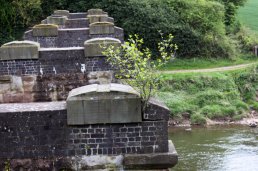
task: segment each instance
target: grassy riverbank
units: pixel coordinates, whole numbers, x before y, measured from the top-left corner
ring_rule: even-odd
[[[171,110],[171,117],[178,118],[189,117],[193,123],[200,124],[205,124],[206,118],[213,119],[228,119],[237,120],[246,116],[250,108],[258,108],[258,104],[256,101],[256,90],[258,87],[258,68],[251,67],[251,68],[227,72],[203,73],[170,74],[162,74],[164,81],[164,83],[157,96],[165,102]]]

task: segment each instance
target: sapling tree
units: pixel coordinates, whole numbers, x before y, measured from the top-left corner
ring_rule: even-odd
[[[116,78],[120,79],[122,83],[128,84],[138,91],[142,99],[142,111],[144,112],[147,106],[148,102],[150,98],[155,92],[158,88],[161,82],[160,75],[157,69],[164,65],[174,57],[177,47],[172,41],[173,37],[170,33],[165,39],[161,33],[162,41],[158,43],[159,56],[154,59],[153,55],[149,49],[143,47],[144,41],[138,35],[130,36],[129,37],[128,41],[123,44],[119,47],[109,46],[108,47],[104,45],[104,49],[103,53],[106,57],[111,66],[116,69]]]

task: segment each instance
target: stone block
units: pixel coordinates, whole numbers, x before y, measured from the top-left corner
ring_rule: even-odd
[[[109,19],[108,15],[89,15],[86,17],[90,19],[89,20],[90,24],[98,22],[108,22],[108,17]]]
[[[3,96],[4,95],[0,93],[0,103],[4,103]]]
[[[40,25],[35,25],[32,30],[33,32],[33,36],[38,37],[54,37],[58,36],[58,25],[50,24],[38,24]]]
[[[72,90],[69,94],[67,101],[67,120],[69,125],[77,125],[105,123],[127,123],[140,122],[142,121],[141,108],[141,100],[137,92],[131,87],[126,85],[116,84],[108,84],[102,85],[92,84]]]
[[[96,22],[91,24],[90,25],[90,34],[94,34],[92,35],[99,34],[114,34],[114,24],[110,22]]]
[[[22,78],[18,76],[12,76],[11,89],[12,91],[19,92],[23,92],[24,90],[23,89],[23,85]]]
[[[67,10],[55,10],[54,13],[54,15],[65,16],[67,16],[68,18],[69,14],[69,11]]]
[[[23,76],[22,79],[23,82],[32,82],[36,80],[36,76],[34,75],[25,75],[27,76]]]
[[[34,82],[30,82],[24,81],[23,84],[23,90],[26,92],[32,92],[33,90],[33,88],[35,84]]]
[[[114,22],[114,18],[110,17],[109,16],[107,22],[115,23]]]
[[[9,83],[5,83],[5,84],[0,83],[0,93],[5,93],[11,90],[11,85]]]
[[[26,93],[24,93],[23,96],[23,101],[21,102],[25,103],[32,102],[34,101],[33,95],[34,97],[34,94],[30,92]]]
[[[4,94],[3,95],[3,99],[4,103],[19,103],[23,102],[23,93],[6,93]]]
[[[110,46],[114,46],[116,48],[120,46],[121,46],[121,41],[117,39],[113,38],[93,38],[95,39],[91,39],[84,42],[84,47],[85,55],[86,57],[103,56],[102,52],[104,47],[108,48]]]
[[[0,84],[3,83],[11,83],[12,78],[11,77],[10,75],[0,75]]]
[[[25,59],[38,59],[39,57],[39,50],[40,46],[39,43],[31,41],[14,41],[4,44],[0,49],[0,60],[6,60]]]
[[[45,19],[41,21],[41,24],[47,24],[47,20]]]
[[[65,25],[65,24],[68,19],[66,16],[50,16],[48,17],[47,18],[47,24],[52,24],[61,25]]]
[[[111,82],[113,78],[113,72],[111,71],[97,71],[95,72],[91,72],[87,75],[89,82],[89,84],[107,84],[111,83]]]
[[[126,170],[131,169],[166,169],[174,167],[177,164],[178,160],[178,155],[172,142],[172,141],[169,140],[169,152],[165,153],[159,153],[139,154],[125,154],[123,163]]]
[[[108,14],[105,12],[101,9],[91,9],[87,11],[87,14],[90,15],[99,15]]]

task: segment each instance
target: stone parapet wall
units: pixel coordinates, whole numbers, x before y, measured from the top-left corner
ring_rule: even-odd
[[[68,19],[65,24],[65,28],[85,28],[89,27],[89,20],[86,18],[77,18],[73,19]]]
[[[80,12],[82,13],[69,13],[69,14],[68,18],[71,19],[81,18],[85,18],[87,15],[87,13],[86,13]]]
[[[140,123],[116,124],[103,124],[76,126],[68,126],[67,121],[66,102],[50,102],[48,103],[14,104],[0,104],[0,130],[1,134],[0,139],[0,158],[44,158],[87,155],[99,155],[108,154],[112,155],[127,154],[159,153],[168,152],[168,145],[167,120],[154,120],[150,121],[146,120]],[[159,115],[158,111],[156,111],[155,115]],[[170,111],[166,111],[167,116]]]
[[[100,34],[90,35],[89,32],[89,28],[83,28],[59,29],[58,32],[58,36],[56,37],[34,37],[33,34],[32,30],[26,32],[24,36],[24,39],[37,42],[40,43],[40,46],[45,48],[52,47],[83,47],[84,42],[87,40],[94,38],[103,37],[107,37],[116,38],[120,40],[122,42],[124,42],[124,36],[123,29],[119,28],[120,27],[115,27],[115,33],[113,34]]]

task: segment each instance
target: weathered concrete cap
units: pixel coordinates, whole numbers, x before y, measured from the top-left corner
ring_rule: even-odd
[[[53,37],[58,35],[58,25],[52,24],[38,24],[40,25],[35,25],[32,30],[33,30],[33,36],[38,37]]]
[[[38,59],[39,57],[39,52],[40,44],[36,42],[30,41],[14,41],[5,44],[1,46],[0,51],[0,60],[7,60],[24,59]]]
[[[55,15],[47,17],[47,24],[52,24],[61,25],[65,25],[66,21],[68,20],[67,16],[64,16]]]
[[[97,22],[90,24],[90,34],[114,34],[114,23],[108,22]]]
[[[103,15],[105,14],[101,15],[88,15],[87,18],[89,18],[90,25],[91,23],[102,22],[108,22],[108,17],[109,19],[108,15]]]
[[[112,83],[110,84],[94,84],[88,85],[74,89],[70,92],[68,98],[66,99],[70,99],[71,97],[75,97],[81,95],[91,93],[109,92],[121,92],[125,93],[132,94],[139,96],[139,93],[130,86],[129,85],[125,85],[121,84]]]
[[[142,121],[141,108],[141,100],[138,93],[131,87],[127,85],[115,84],[109,84],[103,85],[93,84],[78,88],[71,91],[67,99],[67,120],[69,125],[99,124],[104,123],[127,123],[140,122]]]
[[[69,14],[69,11],[67,10],[55,10],[54,13],[54,15],[67,16],[68,18]]]
[[[108,48],[110,46],[114,46],[116,48],[121,46],[121,41],[118,39],[106,37],[107,38],[95,38],[88,40],[84,42],[85,57],[102,56],[103,56],[102,51],[103,53],[103,46],[107,47]]]
[[[101,9],[89,9],[87,12],[88,15],[99,15],[108,14],[105,12]]]
[[[115,23],[114,22],[114,18],[110,17],[109,16],[107,22]]]
[[[41,21],[41,24],[47,24],[47,19],[45,19]]]

